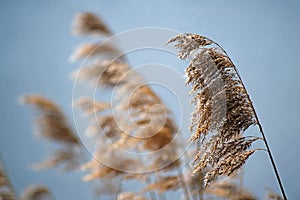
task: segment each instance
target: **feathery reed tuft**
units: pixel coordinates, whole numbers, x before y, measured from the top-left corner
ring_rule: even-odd
[[[123,59],[121,56],[122,52],[116,47],[108,41],[103,41],[105,42],[95,43],[88,43],[80,45],[74,52],[71,56],[70,58],[73,62],[74,61],[87,58],[92,59],[98,57],[104,57],[112,59],[116,59],[118,58]]]
[[[46,139],[52,140],[56,142],[59,142],[71,144],[80,144],[78,139],[73,132],[60,108],[52,101],[40,95],[27,95],[22,97],[21,98],[21,102],[27,105],[31,105],[38,109],[40,115],[36,119],[36,123],[38,130],[38,134],[42,137]]]
[[[268,188],[267,189],[266,197],[264,197],[268,200],[283,200],[283,197],[279,194]]]
[[[35,169],[40,169],[51,168],[62,164],[66,166],[64,166],[64,170],[68,171],[76,168],[80,162],[80,142],[79,140],[73,131],[61,109],[52,101],[40,95],[28,95],[21,97],[22,104],[30,105],[34,106],[38,111],[38,115],[35,120],[36,130],[37,134],[43,138],[56,142],[61,145],[61,150],[56,151],[49,159],[41,163],[33,165]]]
[[[81,109],[87,116],[102,112],[103,111],[109,108],[110,108],[110,104],[105,102],[100,102],[92,99],[88,97],[82,97],[73,102],[73,105],[76,107],[82,108]]]
[[[16,199],[13,193],[9,191],[4,191],[0,193],[0,200],[15,200]]]
[[[5,171],[3,163],[2,163],[0,159],[0,200],[15,200],[17,199],[16,196],[14,189],[8,177],[8,176]]]
[[[114,61],[105,60],[103,61],[96,61],[89,65],[74,71],[72,76],[75,78],[77,77],[80,81],[87,81],[93,84],[95,84],[101,86],[114,86],[120,84],[121,84],[127,81],[129,77],[128,76],[124,76],[129,70],[130,69],[128,65],[120,62]]]
[[[73,24],[73,28],[72,32],[76,35],[91,35],[100,36],[105,35],[109,35],[113,34],[111,32],[105,24],[98,16],[94,14],[89,12],[84,12],[86,13],[81,13],[76,15]]]
[[[204,183],[206,185],[220,175],[230,175],[242,166],[249,156],[253,154],[255,150],[247,151],[253,142],[260,138],[250,137],[242,137],[243,132],[252,125],[256,125],[257,121],[252,103],[234,65],[224,50],[217,44],[208,38],[194,34],[185,34],[174,37],[168,43],[176,42],[176,46],[179,50],[178,57],[186,60],[189,56],[190,62],[186,70],[187,78],[187,84],[192,85],[191,94],[195,94],[192,102],[195,103],[195,110],[192,116],[191,130],[193,133],[191,140],[200,142],[200,149],[196,155],[193,162],[193,173],[205,170]]]
[[[154,183],[148,185],[145,189],[145,191],[154,190],[158,190],[159,193],[163,193],[170,190],[176,190],[180,188],[181,186],[181,184],[179,178],[176,176],[167,176],[169,177],[164,177],[160,179]]]
[[[144,197],[140,196],[137,194],[130,192],[123,192],[121,193],[117,196],[117,200],[146,200]]]
[[[88,174],[83,178],[85,181],[112,179],[121,179],[120,186],[129,179],[133,179],[150,184],[151,180],[156,172],[148,173],[142,176],[125,172],[134,170],[141,171],[152,171],[160,169],[164,172],[173,170],[180,167],[176,145],[170,144],[175,141],[174,136],[178,131],[174,122],[171,118],[171,114],[158,96],[145,81],[142,76],[129,65],[122,52],[111,38],[100,38],[99,42],[88,43],[80,46],[75,51],[71,57],[73,61],[84,59],[84,66],[74,72],[73,77],[80,81],[91,83],[100,89],[105,88],[107,92],[113,92],[113,101],[109,107],[102,103],[92,100],[83,99],[76,102],[75,106],[82,108],[85,113],[96,113],[95,118],[91,120],[86,130],[86,134],[98,140],[95,148],[94,157],[91,161],[84,164],[82,169],[87,170]],[[84,17],[81,19],[76,17],[74,29],[87,35],[93,35],[93,30],[89,28],[91,24],[84,20],[88,19]],[[132,159],[128,153],[122,157],[115,152],[117,148],[139,154]],[[122,195],[125,193],[121,193],[114,198],[121,199],[135,199],[134,196]],[[154,156],[150,156],[144,159],[145,155],[140,154],[158,151],[162,150]],[[109,163],[111,164],[107,166],[100,163],[99,160]],[[92,21],[102,21],[94,19],[94,14]],[[82,16],[89,15],[82,13]],[[98,104],[99,109],[95,108]],[[118,191],[122,192],[122,188]]]
[[[101,89],[106,88],[105,92],[113,92],[113,101],[108,103],[83,96],[73,103],[74,107],[80,108],[88,119],[86,135],[93,137],[89,144],[94,145],[93,158],[87,162],[83,159],[79,139],[74,133],[65,116],[59,107],[49,99],[39,95],[29,95],[22,98],[24,104],[33,105],[39,113],[36,119],[37,132],[41,137],[55,142],[61,146],[51,158],[36,166],[40,168],[50,168],[60,165],[64,165],[64,170],[68,171],[80,168],[88,172],[82,180],[92,182],[95,195],[114,195],[114,199],[121,200],[147,200],[143,195],[147,192],[151,200],[165,199],[168,191],[182,190],[185,200],[208,198],[212,195],[231,200],[255,200],[255,196],[233,182],[224,181],[211,183],[209,187],[204,187],[221,175],[229,176],[244,165],[246,161],[257,149],[250,149],[253,142],[262,139],[272,157],[251,101],[234,65],[223,49],[215,42],[205,37],[194,34],[185,34],[174,37],[168,43],[175,42],[178,49],[178,57],[182,59],[190,58],[190,63],[186,70],[188,84],[192,86],[193,102],[195,107],[190,128],[193,133],[191,140],[198,143],[196,154],[192,163],[194,176],[190,176],[190,169],[185,167],[182,158],[188,160],[189,152],[179,159],[178,151],[181,150],[182,144],[175,135],[178,131],[169,111],[158,96],[144,80],[138,72],[131,68],[121,50],[109,37],[112,33],[102,20],[92,13],[80,13],[75,18],[73,25],[73,33],[77,35],[91,35],[99,37],[100,41],[80,45],[71,56],[72,61],[85,60],[84,66],[74,72],[73,78],[93,84]],[[49,190],[45,186],[37,185],[29,188],[24,192],[22,200],[40,200],[53,198]],[[0,167],[0,200],[16,199],[10,183],[4,171]],[[142,191],[124,192],[125,184],[130,180],[137,181],[145,187]],[[264,138],[243,135],[244,131],[252,125],[258,124]],[[274,194],[270,194],[269,199],[280,199]],[[148,173],[130,173],[143,171]],[[189,176],[185,177],[186,168]]]
[[[27,188],[26,188],[22,195],[21,199],[24,200],[48,200],[52,199],[52,197],[51,193],[47,187],[43,185],[33,185]]]
[[[206,193],[210,194],[230,200],[256,200],[256,197],[254,195],[243,188],[232,182],[228,181],[221,181],[219,182],[213,183],[208,189],[207,187]]]

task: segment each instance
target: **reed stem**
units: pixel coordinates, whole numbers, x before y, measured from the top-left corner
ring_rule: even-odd
[[[246,92],[247,97],[249,100],[251,104],[257,124],[259,128],[259,130],[263,138],[264,143],[267,149],[268,155],[272,165],[274,171],[276,176],[277,181],[279,185],[281,192],[283,196],[284,200],[288,200],[287,199],[285,192],[280,176],[276,165],[269,146],[264,132],[261,124],[259,121],[258,116],[256,112],[253,104],[248,93],[248,92]],[[246,88],[237,69],[235,68],[236,73],[238,77],[241,81],[242,87],[247,91]],[[233,63],[231,59],[229,57],[226,52],[220,45],[215,42],[213,43],[218,46],[227,56],[228,59]]]
[[[264,143],[267,149],[268,155],[272,165],[273,169],[275,173],[276,177],[278,183],[284,200],[288,200],[287,199],[283,185],[279,174],[278,170],[271,152],[271,150],[268,144],[265,134],[263,130],[263,128],[260,122],[259,121],[258,116],[255,109],[253,104],[248,93],[249,92],[246,92],[247,96],[250,101],[251,105],[253,109],[254,115],[257,122],[257,124],[259,128],[259,130],[263,138]],[[236,73],[239,79],[242,80],[237,70],[236,68]],[[243,82],[241,81],[243,87],[246,91],[246,89]]]

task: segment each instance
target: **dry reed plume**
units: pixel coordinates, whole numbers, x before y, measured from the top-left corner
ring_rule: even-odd
[[[105,40],[98,43],[91,44],[84,44],[78,47],[72,57],[76,59],[86,58],[88,64],[75,72],[73,76],[78,78],[79,80],[91,82],[95,85],[104,86],[109,88],[112,87],[116,92],[116,100],[114,105],[110,105],[110,109],[118,113],[118,116],[114,116],[108,113],[104,114],[99,113],[98,117],[89,128],[87,132],[91,131],[98,134],[114,138],[114,143],[125,148],[151,151],[160,149],[170,143],[177,129],[169,116],[169,112],[163,104],[160,99],[147,84],[145,84],[143,78],[128,65],[124,59],[118,59],[122,56],[121,50],[111,43]],[[90,13],[83,13],[78,15],[74,22],[74,32],[84,32],[88,34],[90,23],[83,24],[85,20],[78,20],[89,18]],[[107,29],[99,26],[97,33]],[[90,31],[90,36],[94,33]],[[80,30],[82,26],[84,30]],[[95,15],[92,19],[95,20]]]
[[[52,199],[52,197],[51,193],[48,188],[43,185],[33,185],[31,186],[26,188],[22,195],[21,199],[24,200],[48,200]]]
[[[270,159],[283,196],[286,199],[283,187],[274,161],[264,133],[252,103],[235,66],[222,47],[210,39],[196,34],[183,34],[170,39],[167,43],[176,43],[175,47],[179,49],[178,56],[181,60],[189,58],[189,65],[186,70],[187,78],[186,83],[192,86],[191,94],[194,94],[195,111],[192,116],[192,120],[190,129],[193,133],[191,140],[199,142],[199,150],[195,156],[193,163],[194,173],[201,171],[205,171],[204,182],[206,186],[217,177],[221,175],[230,175],[243,166],[246,161],[257,149],[248,150],[253,142],[259,139],[258,137],[243,137],[242,134],[252,125],[257,125],[261,133]]]
[[[117,198],[117,200],[145,200],[145,198],[141,196],[140,196],[137,194],[129,192],[123,192],[119,194]]]
[[[28,105],[32,105],[38,111],[37,116],[35,120],[36,132],[40,137],[53,141],[60,144],[60,149],[55,152],[50,158],[43,162],[35,165],[35,169],[51,168],[59,165],[63,165],[63,169],[67,171],[71,170],[78,167],[80,163],[80,143],[77,137],[73,131],[61,109],[52,101],[40,95],[26,95],[21,98],[21,103]]]
[[[271,200],[283,200],[283,197],[277,193],[272,190],[268,188],[267,189],[266,199]]]
[[[76,35],[88,35],[95,34],[95,36],[111,35],[112,34],[111,32],[102,20],[96,15],[92,13],[87,12],[84,14],[79,14],[75,16],[75,20],[73,32]]]
[[[230,181],[214,182],[208,187],[202,188],[221,175],[230,175],[243,166],[244,162],[258,149],[250,149],[252,143],[262,138],[242,136],[243,132],[251,125],[259,124],[252,104],[234,65],[223,49],[210,39],[193,34],[184,34],[171,39],[169,43],[176,42],[179,49],[178,58],[185,59],[191,56],[191,61],[186,71],[188,77],[187,84],[192,85],[193,101],[197,107],[192,117],[191,131],[193,131],[192,141],[200,142],[200,147],[195,156],[193,163],[193,173],[198,173],[191,177],[189,168],[185,166],[188,159],[188,153],[184,154],[182,158],[178,159],[178,154],[181,147],[181,142],[174,139],[178,129],[170,112],[159,97],[146,82],[141,75],[130,66],[122,52],[115,43],[108,38],[113,33],[98,16],[92,13],[79,13],[74,19],[72,32],[76,35],[85,36],[97,36],[101,41],[79,45],[70,58],[74,61],[84,60],[84,66],[72,73],[72,77],[81,83],[85,82],[98,87],[100,92],[114,92],[114,99],[111,103],[86,97],[81,97],[73,103],[73,106],[80,109],[88,120],[85,135],[90,137],[94,148],[93,157],[88,163],[83,157],[81,144],[79,140],[62,111],[54,102],[40,95],[28,95],[21,98],[24,104],[33,106],[37,112],[35,119],[36,133],[43,138],[57,143],[59,147],[51,158],[38,165],[39,168],[50,168],[62,165],[66,171],[77,169],[87,171],[82,181],[91,181],[95,195],[109,195],[109,199],[126,200],[166,199],[167,191],[182,192],[185,200],[197,200],[212,196],[231,200],[256,199],[250,192]],[[40,200],[53,198],[49,189],[41,185],[28,187],[22,195],[22,200]],[[2,197],[1,187],[11,187],[4,173],[0,169],[0,199],[10,200],[16,198]],[[136,181],[145,187],[140,191],[124,191],[125,186],[128,181]],[[119,149],[135,153],[139,155],[131,157],[118,151]],[[13,189],[9,192],[2,195],[13,195]],[[154,156],[150,152],[160,152]],[[131,173],[135,171],[148,173]]]
[[[224,198],[230,200],[256,200],[256,198],[254,195],[243,188],[232,182],[228,181],[221,181],[213,184],[205,191],[209,194],[210,194]]]
[[[256,124],[254,112],[251,102],[241,81],[237,74],[236,69],[234,65],[222,49],[215,47],[205,47],[208,45],[212,45],[213,41],[204,37],[193,34],[184,34],[171,39],[168,43],[177,42],[176,47],[180,49],[178,57],[185,60],[190,55],[192,56],[190,64],[186,70],[187,76],[187,84],[192,84],[192,89],[191,93],[195,94],[194,101],[196,105],[195,112],[193,113],[191,129],[194,133],[192,137],[192,141],[200,141],[200,149],[196,155],[193,163],[194,169],[193,174],[201,171],[208,170],[204,178],[205,184],[207,184],[219,175],[229,175],[242,166],[246,160],[255,150],[247,150],[257,138],[242,137],[243,132],[250,126]],[[225,105],[228,110],[223,110]]]
[[[177,190],[177,189],[181,188],[181,186],[179,178],[176,176],[167,176],[169,177],[164,177],[159,180],[156,182],[148,185],[145,189],[145,191],[154,190],[158,190],[158,192],[163,193],[167,191],[173,190]]]
[[[0,162],[0,200],[16,200],[16,195],[13,187],[4,168],[4,165],[1,163],[1,159]]]

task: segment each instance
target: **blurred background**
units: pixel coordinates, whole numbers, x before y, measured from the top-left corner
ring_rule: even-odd
[[[18,97],[23,94],[30,93],[38,93],[46,95],[57,102],[64,110],[72,123],[72,111],[71,107],[73,83],[68,74],[79,65],[69,63],[68,58],[72,52],[83,39],[72,37],[70,33],[71,22],[76,13],[84,11],[94,12],[102,17],[115,33],[143,27],[158,27],[171,29],[183,33],[196,33],[209,37],[222,45],[236,65],[248,90],[264,128],[284,184],[289,199],[300,199],[299,182],[300,176],[298,172],[300,165],[298,154],[300,150],[299,117],[300,87],[298,75],[299,71],[299,62],[297,58],[300,51],[300,1],[269,0],[235,1],[231,0],[225,1],[189,0],[137,1],[133,0],[89,1],[79,0],[75,2],[66,0],[56,1],[52,0],[44,1],[31,0],[25,1],[1,1],[0,12],[0,69],[1,105],[1,120],[0,151],[9,175],[16,190],[21,191],[27,186],[34,183],[43,183],[51,189],[57,199],[92,199],[89,184],[81,181],[82,172],[63,174],[56,170],[34,172],[29,168],[32,163],[42,160],[52,149],[46,143],[35,138],[32,132],[32,113],[18,104]],[[244,181],[247,188],[259,197],[263,198],[266,187],[279,191],[270,162],[265,152],[258,152],[252,156],[246,164]],[[145,57],[139,52],[129,55],[130,63],[135,66],[151,62],[159,62],[164,59],[159,53],[148,53]],[[179,116],[174,99],[158,88],[158,92],[166,104],[172,105],[177,121],[183,120],[188,125],[190,116]],[[175,56],[169,56],[166,64],[183,73],[186,63],[177,60]],[[155,71],[147,71],[146,77],[155,76]],[[184,84],[184,77],[181,82],[175,81],[181,88]],[[253,136],[258,134],[257,129],[251,129]],[[184,97],[187,90],[176,95]],[[166,76],[172,83],[172,77]]]

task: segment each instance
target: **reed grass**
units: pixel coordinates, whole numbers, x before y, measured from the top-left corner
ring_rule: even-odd
[[[40,95],[26,95],[21,98],[21,102],[32,107],[35,112],[35,127],[37,135],[58,145],[52,156],[37,167],[41,169],[63,166],[64,171],[71,171],[82,170],[86,172],[82,180],[91,183],[91,188],[95,198],[109,196],[110,199],[125,200],[166,200],[170,191],[180,195],[186,200],[199,200],[219,197],[232,200],[240,200],[244,199],[253,200],[257,199],[253,194],[237,184],[234,176],[247,160],[257,149],[251,149],[252,142],[261,140],[267,143],[262,130],[263,138],[244,136],[243,132],[253,125],[261,126],[249,96],[234,65],[223,49],[215,42],[205,37],[194,34],[185,34],[174,37],[167,43],[175,43],[179,50],[178,57],[182,59],[190,58],[190,63],[186,70],[188,84],[192,86],[193,101],[196,110],[192,114],[191,130],[192,134],[191,140],[198,144],[192,163],[193,169],[186,167],[190,161],[191,149],[179,158],[181,141],[172,142],[179,131],[170,111],[161,99],[139,73],[132,68],[118,46],[105,40],[114,33],[96,14],[87,12],[77,14],[73,22],[72,33],[77,36],[93,36],[100,40],[79,45],[71,56],[71,60],[75,62],[85,59],[83,67],[74,71],[71,75],[82,84],[88,83],[93,87],[97,86],[100,94],[115,90],[117,100],[114,104],[84,96],[73,102],[73,106],[80,109],[89,122],[84,134],[91,139],[94,145],[93,158],[84,157],[82,144],[77,135],[60,107],[50,99]],[[21,198],[22,200],[55,199],[49,189],[41,184],[26,189]],[[7,200],[14,199],[13,190],[7,190],[11,193],[2,193],[1,186],[10,187],[11,185],[4,171],[0,171],[0,198]],[[126,186],[131,180],[144,187],[137,191],[125,191]],[[130,157],[117,151],[118,147],[139,155],[136,157]],[[145,157],[142,155],[165,148],[159,155]],[[275,194],[269,194],[268,199],[275,199]],[[271,158],[271,153],[267,145],[267,150]],[[117,112],[117,116],[112,113]],[[139,172],[135,173],[133,169]]]
[[[197,153],[193,162],[194,167],[193,174],[202,171],[207,170],[204,179],[205,186],[212,181],[219,175],[230,175],[242,167],[248,158],[256,151],[261,149],[254,149],[248,150],[253,142],[261,138],[264,143],[284,199],[287,199],[281,180],[263,129],[248,93],[235,66],[223,48],[211,39],[195,34],[182,34],[170,39],[168,43],[176,43],[175,47],[179,49],[178,58],[183,59],[189,58],[189,65],[186,70],[187,78],[186,83],[192,86],[191,94],[195,94],[192,102],[195,103],[195,110],[192,117],[192,121],[190,129],[193,133],[191,140],[200,142],[200,149]],[[252,125],[257,125],[263,138],[253,137],[242,137],[243,133]]]

